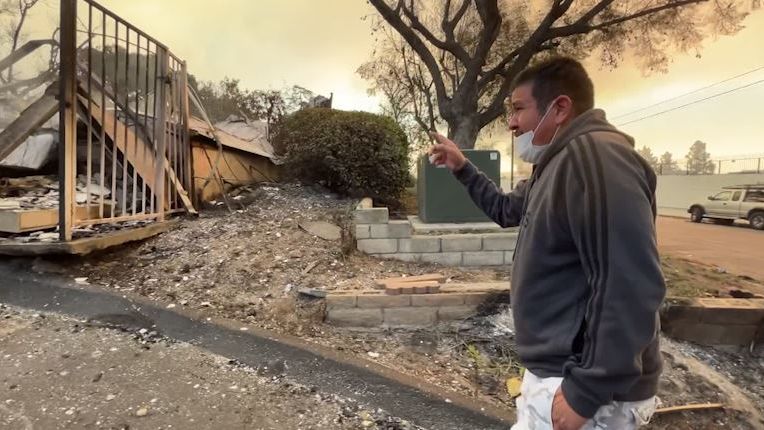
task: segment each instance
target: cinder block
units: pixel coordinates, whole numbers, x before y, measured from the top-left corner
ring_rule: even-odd
[[[443,274],[435,273],[430,274],[420,275],[407,276],[405,277],[387,278],[378,279],[374,281],[375,285],[381,287],[391,284],[432,281],[439,282],[445,282],[446,278]]]
[[[427,294],[430,287],[431,286],[423,285],[415,285],[413,286],[414,290],[413,294]]]
[[[441,252],[439,253],[425,253],[419,254],[418,261],[429,263],[438,264],[446,266],[460,266],[462,263],[462,252]]]
[[[462,294],[464,298],[464,305],[479,305],[483,303],[487,298],[491,296],[491,293],[485,292],[468,292]]]
[[[441,251],[446,252],[473,251],[480,251],[482,248],[482,235],[476,234],[458,234],[454,235],[445,235],[441,236]]]
[[[328,309],[341,308],[352,308],[356,306],[357,300],[357,295],[347,295],[343,294],[339,295],[335,294],[328,294],[325,299],[326,304]]]
[[[679,339],[694,342],[705,345],[748,345],[756,336],[757,326],[709,324],[680,321],[672,323],[664,329],[669,336]]]
[[[461,320],[467,318],[476,314],[477,310],[477,306],[473,305],[463,305],[459,306],[445,306],[438,309],[438,321],[446,321]]]
[[[438,253],[440,250],[440,238],[436,237],[417,236],[407,239],[399,239],[399,252],[404,253]]]
[[[380,257],[398,260],[408,262],[421,262],[421,254],[417,253],[402,253],[398,252],[400,253],[381,255],[374,255]]]
[[[515,251],[514,250],[512,251],[504,251],[504,264],[507,265],[511,265],[513,264],[514,254]]]
[[[383,322],[385,326],[396,327],[419,327],[433,325],[437,319],[437,308],[407,307],[402,308],[386,308],[382,309],[383,315]]]
[[[517,233],[497,233],[495,234],[483,234],[482,237],[483,246],[482,250],[487,251],[511,251],[515,249],[517,238]]]
[[[458,252],[438,253],[403,253],[399,252],[394,254],[376,254],[375,257],[393,259],[401,261],[417,263],[427,263],[438,264],[446,266],[460,266],[462,261],[462,253]]]
[[[400,295],[401,293],[401,287],[386,287],[385,290],[385,294],[390,295]]]
[[[381,295],[375,295],[359,296],[355,305],[360,308],[379,308],[402,307],[410,306],[411,302],[411,295]]]
[[[481,251],[479,252],[463,252],[463,266],[499,266],[504,264],[504,251]]]
[[[456,306],[464,304],[464,295],[457,293],[439,293],[433,294],[415,295],[411,297],[411,305],[417,307],[433,307]]]
[[[370,232],[370,225],[362,224],[357,224],[359,225],[355,225],[355,238],[358,239],[367,239],[371,237]]]
[[[360,208],[362,209],[357,209],[353,212],[354,220],[357,224],[381,224],[389,222],[389,213],[387,208]]]
[[[350,327],[379,327],[383,322],[383,317],[382,310],[378,308],[374,309],[351,308],[347,309],[329,309],[326,316],[326,321],[337,326]]]
[[[372,238],[409,238],[411,235],[411,225],[409,221],[395,220],[385,224],[375,224],[371,225],[370,232]]]
[[[671,299],[661,308],[661,317],[664,322],[682,321],[691,322],[700,322],[708,324],[731,325],[757,325],[764,322],[764,303],[760,303],[760,300],[716,298],[697,298],[693,299]]]
[[[694,323],[699,323],[702,317],[703,311],[702,307],[698,306],[692,299],[683,299],[679,300],[675,299],[669,299],[660,307],[660,313],[662,324],[666,325],[671,323],[672,321]]]
[[[357,241],[357,249],[368,254],[391,254],[396,252],[398,248],[398,239],[362,239]]]
[[[741,299],[728,299],[724,298],[716,299],[700,298],[695,300],[702,309],[701,321],[708,324],[753,325],[758,325],[764,322],[764,305],[761,300]]]

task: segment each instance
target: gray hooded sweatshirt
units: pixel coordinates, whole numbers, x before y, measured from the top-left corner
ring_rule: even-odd
[[[503,194],[491,180],[469,163],[454,174],[466,187],[473,200],[490,218],[503,227],[520,226],[512,271],[511,297],[519,356],[525,367],[538,377],[564,377],[561,389],[570,406],[582,417],[591,418],[600,407],[614,401],[639,401],[655,396],[661,368],[658,309],[665,295],[665,285],[660,266],[655,230],[655,199],[656,177],[652,169],[635,151],[633,139],[617,130],[607,122],[603,110],[589,110],[573,120],[543,154],[528,180],[521,182],[510,194]]]

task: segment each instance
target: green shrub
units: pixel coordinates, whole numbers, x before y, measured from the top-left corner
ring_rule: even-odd
[[[335,192],[352,197],[368,196],[386,204],[395,204],[410,180],[408,168],[408,143],[404,132],[391,118],[364,112],[351,112],[320,108],[300,110],[283,120],[274,139],[274,147],[285,156],[285,172],[293,178],[311,182],[319,182]]]

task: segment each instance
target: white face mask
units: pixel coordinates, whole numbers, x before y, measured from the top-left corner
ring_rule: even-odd
[[[532,164],[537,164],[545,150],[550,146],[559,130],[559,125],[557,128],[551,140],[547,144],[541,145],[534,145],[533,142],[536,131],[546,118],[551,110],[552,105],[550,104],[542,118],[539,122],[534,130],[526,132],[515,138],[514,142],[517,147],[519,156],[522,160]]]

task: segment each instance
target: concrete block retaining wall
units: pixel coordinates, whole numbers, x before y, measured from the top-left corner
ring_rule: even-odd
[[[326,298],[326,321],[337,326],[360,328],[394,327],[418,327],[429,326],[439,322],[446,322],[464,319],[475,314],[478,306],[491,295],[508,291],[499,289],[490,291],[449,291],[433,294],[415,294],[387,295],[381,290],[367,290],[330,293]]]
[[[754,342],[758,344],[764,342],[764,300],[758,299],[694,298],[696,299],[668,299],[661,312],[661,323],[663,331],[671,337],[707,345],[734,346],[747,346]]]
[[[430,234],[424,235],[415,235],[410,220],[390,220],[387,208],[369,208],[354,210],[354,231],[358,250],[375,257],[402,260],[403,261],[433,263],[451,266],[498,266],[511,264],[517,239],[517,232],[493,233]]]

